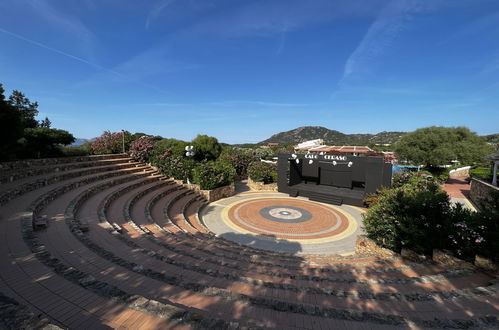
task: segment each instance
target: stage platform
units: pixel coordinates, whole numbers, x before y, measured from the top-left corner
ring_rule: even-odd
[[[312,182],[310,183],[300,183],[295,185],[289,186],[289,195],[293,197],[300,196],[307,197],[311,200],[321,202],[338,205],[345,204],[359,206],[364,206],[363,201],[365,197],[365,193],[363,189],[353,189],[343,188],[325,185],[318,185]]]

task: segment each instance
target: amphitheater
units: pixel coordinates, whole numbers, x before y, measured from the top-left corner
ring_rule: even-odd
[[[268,328],[289,329],[463,328],[497,328],[499,309],[498,283],[494,275],[469,267],[444,268],[434,263],[413,263],[396,256],[382,258],[368,255],[341,253],[323,253],[329,249],[284,252],[244,243],[216,231],[217,222],[210,210],[223,206],[224,201],[209,204],[199,194],[160,175],[147,165],[134,162],[124,154],[72,158],[44,159],[0,164],[0,235],[0,328],[141,329],[250,329]],[[287,207],[278,200],[279,196],[245,193],[239,200],[262,202],[274,198],[267,213],[287,225],[307,216],[306,204]],[[305,227],[309,233],[278,232],[274,241],[288,240],[296,245],[303,239],[323,239],[322,233],[331,232],[340,235],[350,229],[353,234],[358,229],[340,223],[341,213],[335,228]],[[238,209],[247,228],[245,235],[251,235],[251,222],[242,215],[251,213],[251,207],[245,212],[243,206]],[[349,238],[344,236],[314,243],[332,244]],[[282,227],[270,225],[262,233],[275,231]]]

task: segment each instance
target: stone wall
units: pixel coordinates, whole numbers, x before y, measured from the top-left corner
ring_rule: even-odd
[[[499,187],[494,186],[491,184],[481,180],[475,178],[471,178],[470,198],[475,205],[479,207],[482,203],[486,203],[490,200],[490,196],[493,191],[499,191]]]
[[[277,183],[264,184],[263,182],[259,182],[251,180],[251,178],[248,178],[248,182],[247,184],[250,188],[251,190],[262,191],[278,191]]]
[[[235,193],[235,186],[233,182],[229,185],[220,187],[210,190],[202,190],[198,184],[184,184],[185,187],[189,189],[197,192],[203,196],[208,202],[213,202],[225,198],[233,196]]]
[[[449,173],[449,178],[466,177],[470,176],[469,175],[469,171],[471,168],[471,166],[465,166],[467,167],[463,167],[452,170]]]

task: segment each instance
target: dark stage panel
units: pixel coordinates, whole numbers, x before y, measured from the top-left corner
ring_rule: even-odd
[[[318,185],[314,183],[300,183],[295,185],[289,186],[291,195],[307,197],[312,200],[328,203],[340,205],[344,203],[351,205],[363,206],[363,201],[365,194],[363,190],[357,190],[346,188],[323,185]]]

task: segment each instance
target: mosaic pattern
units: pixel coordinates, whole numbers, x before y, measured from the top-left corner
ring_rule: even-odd
[[[280,239],[295,240],[312,242],[323,242],[340,239],[352,233],[358,226],[346,212],[336,207],[294,198],[249,198],[224,207],[223,218],[226,224],[238,232],[270,236]]]
[[[301,208],[290,206],[268,206],[270,207],[265,207],[260,210],[260,215],[268,220],[286,223],[296,223],[308,221],[312,218],[312,214],[309,212]]]

